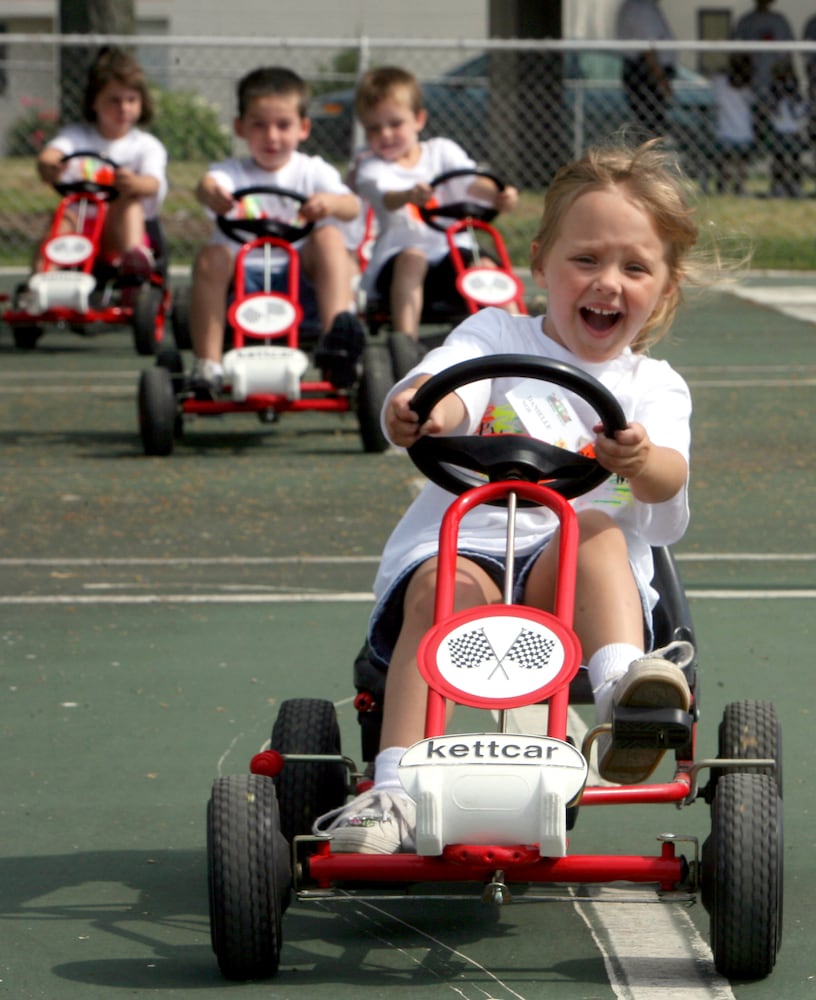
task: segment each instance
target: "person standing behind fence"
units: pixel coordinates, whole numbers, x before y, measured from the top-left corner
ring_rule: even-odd
[[[816,53],[810,53],[805,56],[805,63],[807,79],[807,97],[809,104],[809,117],[807,133],[807,137],[811,146],[816,145]],[[816,42],[816,13],[806,21],[803,31],[803,41]]]
[[[754,51],[750,53],[752,61],[752,77],[754,93],[754,130],[758,144],[772,146],[774,139],[771,121],[774,98],[772,94],[772,84],[777,64],[781,62],[792,64],[789,56],[783,53]],[[794,36],[790,23],[784,14],[770,9],[775,0],[755,0],[755,9],[743,15],[737,22],[733,35],[734,40],[772,42],[794,41]]]
[[[777,64],[771,84],[771,95],[773,103],[770,122],[773,133],[771,168],[771,197],[799,197],[801,193],[802,170],[801,155],[805,149],[808,108],[800,93],[798,80],[789,60]]]
[[[672,51],[648,47],[639,51],[627,53],[624,59],[622,81],[629,109],[647,134],[654,136],[664,136],[668,130],[667,112],[672,93],[671,82],[675,74],[676,54]],[[617,38],[623,40],[640,40],[648,42],[674,40],[674,34],[657,0],[625,0],[618,9],[616,27]]]
[[[751,84],[752,64],[750,56],[745,53],[734,53],[729,60],[727,69],[712,76],[711,83],[717,103],[716,139],[718,156],[716,185],[718,193],[744,194],[747,167],[754,143],[753,114],[752,108],[753,92]]]

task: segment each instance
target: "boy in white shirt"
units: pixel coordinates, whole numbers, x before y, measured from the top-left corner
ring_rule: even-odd
[[[298,152],[298,145],[309,135],[310,123],[307,114],[309,87],[297,74],[285,68],[267,67],[250,72],[238,82],[238,114],[233,125],[236,135],[246,141],[250,156],[244,159],[236,157],[211,165],[195,190],[197,198],[212,215],[226,215],[237,206],[232,193],[240,188],[263,185],[291,190],[308,198],[302,205],[272,196],[261,197],[273,205],[268,214],[292,223],[299,217],[316,225],[308,236],[296,243],[305,275],[314,283],[323,335],[315,359],[337,386],[350,384],[363,343],[363,331],[356,317],[348,311],[352,294],[352,264],[340,224],[354,219],[360,211],[360,201],[343,182],[336,169],[319,157]],[[193,375],[194,392],[204,398],[218,394],[222,375],[221,363],[228,291],[232,277],[236,245],[215,228],[210,242],[199,251],[194,267],[190,312],[191,336],[196,359]]]
[[[393,329],[417,337],[425,299],[455,296],[455,274],[450,258],[447,236],[423,223],[418,210],[435,196],[429,182],[444,172],[459,168],[477,168],[473,159],[452,140],[440,137],[419,141],[427,120],[421,87],[413,74],[397,67],[382,67],[368,72],[359,83],[355,100],[356,111],[366,133],[369,154],[361,156],[355,168],[355,190],[375,211],[379,233],[361,285],[368,294],[389,302]],[[516,204],[518,193],[512,186],[499,193],[490,179],[478,178],[466,182],[468,195],[487,201],[501,211],[509,211]],[[462,256],[468,259],[466,246]]]

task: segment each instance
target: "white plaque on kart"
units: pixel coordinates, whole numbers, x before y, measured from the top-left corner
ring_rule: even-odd
[[[89,238],[81,234],[64,234],[47,241],[44,247],[44,254],[51,263],[63,267],[72,267],[80,265],[90,258],[94,252],[94,245]]]
[[[465,270],[457,279],[457,290],[464,296],[471,299],[484,306],[503,306],[517,298],[521,290],[520,284],[516,278],[496,268],[475,267]]]
[[[257,293],[249,296],[234,305],[230,317],[233,324],[250,334],[259,337],[274,336],[284,333],[299,320],[297,308],[284,296],[274,293]]]
[[[416,845],[418,854],[440,855],[446,845],[457,843],[507,845],[537,843],[542,856],[558,857],[566,854],[566,808],[577,800],[585,784],[588,770],[584,756],[569,743],[552,738],[523,734],[480,733],[461,734],[455,733],[425,739],[407,749],[399,761],[399,779],[416,804]]]
[[[580,646],[574,633],[554,616],[531,608],[509,605],[491,605],[462,612],[433,627],[426,635],[420,647],[419,668],[428,683],[447,698],[477,707],[514,707],[542,700],[571,680],[580,666]]]

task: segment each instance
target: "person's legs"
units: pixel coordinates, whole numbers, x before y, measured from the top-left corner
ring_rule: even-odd
[[[403,603],[403,622],[394,648],[387,675],[379,753],[376,758],[373,788],[341,808],[319,819],[314,826],[317,833],[332,833],[333,850],[366,853],[391,853],[413,849],[415,809],[412,801],[403,790],[398,778],[398,761],[406,748],[423,738],[428,688],[417,668],[417,653],[419,644],[433,622],[437,565],[437,558],[431,558],[415,571],[407,587]],[[457,563],[454,611],[498,601],[501,595],[499,587],[486,571],[468,559],[460,557]]]
[[[190,306],[190,332],[196,365],[192,379],[201,381],[201,391],[217,391],[222,372],[221,365],[227,305],[227,297],[233,269],[233,256],[228,247],[218,244],[208,244],[199,250],[194,264]]]
[[[354,271],[342,231],[332,224],[314,228],[301,251],[301,260],[305,273],[315,286],[319,317],[323,332],[315,351],[315,361],[327,374],[332,383],[339,388],[348,387],[355,379],[357,362],[364,348],[364,334],[358,319],[352,310]]]
[[[101,248],[104,257],[114,260],[130,249],[146,246],[145,223],[141,200],[136,197],[129,197],[121,195],[108,203]]]
[[[407,334],[415,339],[418,338],[424,298],[424,283],[428,268],[428,260],[423,251],[411,248],[398,254],[394,260],[393,274],[390,291],[390,308],[393,329]]]
[[[341,230],[331,224],[314,228],[302,248],[300,254],[304,271],[315,287],[321,324],[324,330],[329,330],[336,315],[349,310],[352,300],[352,267]]]
[[[681,667],[665,658],[671,654],[684,661],[689,656],[687,648],[668,649],[644,656],[644,622],[641,596],[630,565],[625,537],[613,519],[600,511],[584,511],[579,516],[580,535],[577,570],[574,628],[582,644],[584,662],[588,668],[599,722],[609,722],[614,704],[636,707],[689,708],[690,693]],[[599,772],[609,780],[628,783],[645,780],[660,762],[664,751],[653,749],[617,749],[607,736],[598,741]],[[525,590],[525,603],[550,610],[554,602],[558,538],[557,534],[530,571]]]

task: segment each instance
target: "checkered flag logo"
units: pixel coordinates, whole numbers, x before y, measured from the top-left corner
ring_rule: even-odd
[[[484,628],[479,628],[459,635],[447,643],[451,664],[458,669],[481,667],[498,659],[485,633]]]
[[[526,669],[542,669],[548,662],[551,654],[556,645],[555,641],[523,627],[518,635],[502,658],[502,662],[511,661],[521,668]]]

